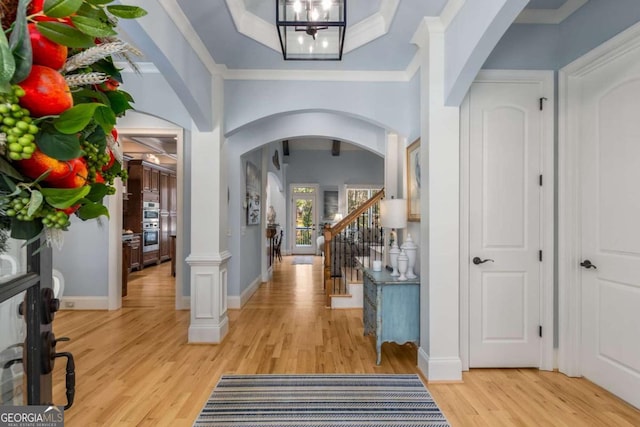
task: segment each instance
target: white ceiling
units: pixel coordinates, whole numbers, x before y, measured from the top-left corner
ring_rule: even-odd
[[[123,151],[127,157],[134,159],[141,159],[170,168],[175,169],[177,160],[177,138],[172,136],[128,135],[123,135],[119,138]]]

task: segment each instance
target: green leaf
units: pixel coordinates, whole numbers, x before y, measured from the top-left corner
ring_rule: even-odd
[[[77,213],[77,214],[81,219],[86,220],[96,218],[104,215],[109,219],[109,212],[107,208],[103,204],[99,203],[88,203],[81,206]]]
[[[4,82],[0,81],[0,93],[5,94],[10,94],[12,93],[12,89],[11,85],[9,81]],[[13,58],[11,55],[11,60],[13,60]]]
[[[100,7],[94,7],[88,2],[84,2],[81,6],[76,13],[76,16],[82,16],[99,20],[104,23],[108,22],[109,20],[104,10],[104,8]]]
[[[106,105],[110,104],[108,97],[104,93],[100,91],[83,88],[76,91],[72,91],[72,95],[75,106],[82,103],[92,103],[98,101]]]
[[[37,190],[32,190],[29,205],[27,212],[27,216],[32,216],[41,206],[43,202],[43,196],[41,192]]]
[[[54,120],[54,127],[60,132],[66,134],[74,134],[84,129],[89,123],[93,117],[95,112],[98,107],[104,107],[104,105],[99,103],[84,103],[75,106],[63,112],[58,118]]]
[[[9,42],[15,63],[15,70],[11,82],[16,83],[20,82],[28,76],[31,70],[32,64],[32,47],[27,25],[26,11],[29,0],[19,0],[13,31],[10,36]]]
[[[124,96],[126,100],[132,103],[134,102],[134,99],[128,92],[121,90],[118,91]]]
[[[91,190],[85,198],[93,202],[101,202],[104,197],[108,194],[108,186],[102,183],[95,183],[90,185]]]
[[[81,187],[69,189],[51,188],[43,188],[41,191],[47,203],[56,208],[61,209],[65,209],[75,205],[79,200],[84,198],[90,191],[90,187],[85,185]]]
[[[85,139],[94,145],[98,148],[98,152],[101,152],[105,150],[107,145],[106,138],[106,134],[102,127],[96,127],[92,133],[88,135]]]
[[[113,176],[115,176],[122,170],[122,166],[118,161],[114,161],[114,162],[110,168],[105,171],[104,170],[105,174],[109,174]]]
[[[0,173],[4,176],[8,176],[15,179],[20,181],[24,181],[26,179],[2,156],[0,156]]]
[[[92,64],[92,69],[95,71],[104,73],[121,83],[123,82],[122,77],[120,71],[113,63],[112,58],[105,58]]]
[[[58,133],[58,132],[41,129],[41,132],[37,135],[36,140],[37,145],[44,154],[59,160],[70,160],[80,157],[82,154],[79,141],[77,135],[67,135]]]
[[[148,13],[143,9],[137,6],[121,5],[110,5],[106,7],[109,12],[115,16],[125,19],[134,19],[142,17]]]
[[[39,219],[31,221],[19,221],[15,217],[11,219],[11,237],[15,239],[22,240],[29,240],[39,235],[42,231],[43,227],[42,223]]]
[[[129,102],[130,95],[125,92],[118,90],[105,93],[109,99],[111,104],[111,108],[117,117],[121,115],[128,110],[133,108]]]
[[[15,183],[5,175],[2,175],[3,180],[6,185],[7,189],[12,193],[13,193],[16,191],[17,187]]]
[[[36,27],[41,34],[53,42],[73,48],[84,48],[94,46],[94,38],[83,33],[77,29],[69,25],[59,22],[44,21],[46,22],[37,22]]]
[[[79,9],[83,2],[82,0],[46,0],[43,8],[44,14],[50,17],[58,18],[62,18],[67,17],[75,13]]]
[[[116,116],[112,109],[107,107],[103,107],[96,110],[94,117],[97,123],[101,126],[105,133],[110,133],[116,123]]]
[[[4,31],[0,31],[0,82],[5,83],[9,82],[12,78],[14,74],[16,67],[15,61],[7,40],[6,36]]]
[[[114,36],[118,33],[109,25],[102,22],[98,20],[86,17],[80,16],[72,16],[71,19],[75,27],[79,30],[85,34],[95,37],[103,37]]]
[[[98,6],[108,4],[112,2],[114,0],[86,0],[86,4],[87,3]]]

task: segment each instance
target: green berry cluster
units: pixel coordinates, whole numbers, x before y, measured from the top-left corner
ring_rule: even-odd
[[[29,207],[32,202],[28,192],[24,191],[19,194],[12,197],[5,197],[2,201],[2,207],[7,217],[15,218],[20,221],[32,221],[40,217],[44,226],[54,228],[66,230],[70,223],[69,215],[63,211],[58,210],[50,206],[43,203],[33,212],[29,216]]]
[[[100,150],[99,146],[89,141],[84,141],[81,146],[84,153],[84,157],[87,163],[88,175],[88,182],[95,182],[97,172],[101,172],[103,166],[107,165],[111,156],[104,150]]]
[[[30,221],[34,219],[39,213],[38,211],[34,212],[31,216],[28,214],[28,210],[30,202],[30,198],[26,192],[24,192],[16,196],[5,201],[5,210],[6,216],[11,217],[15,217],[21,221]]]
[[[22,108],[19,104],[19,98],[25,95],[25,91],[19,85],[13,85],[11,94],[4,94],[0,93],[0,132],[5,133],[7,142],[7,156],[12,160],[30,159],[36,148],[35,137],[39,130],[37,126],[33,123],[29,110]]]
[[[42,222],[45,227],[67,230],[71,223],[69,217],[69,215],[62,211],[49,208],[45,207],[43,210],[43,214]]]

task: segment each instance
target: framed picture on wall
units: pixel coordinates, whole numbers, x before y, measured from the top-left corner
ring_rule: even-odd
[[[338,190],[324,190],[324,206],[323,216],[325,221],[332,221],[338,211],[339,207],[339,194]]]
[[[260,214],[261,212],[261,173],[259,168],[249,161],[246,162],[246,184],[247,216],[246,225],[259,225],[261,218]]]
[[[420,221],[420,196],[421,184],[420,179],[421,175],[420,154],[420,139],[418,139],[407,147],[407,201],[408,205],[407,209],[408,215],[408,221]]]

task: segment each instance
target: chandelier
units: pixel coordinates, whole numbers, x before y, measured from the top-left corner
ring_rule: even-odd
[[[341,60],[344,42],[346,23],[346,0],[276,0],[276,23],[284,59],[289,60]]]

